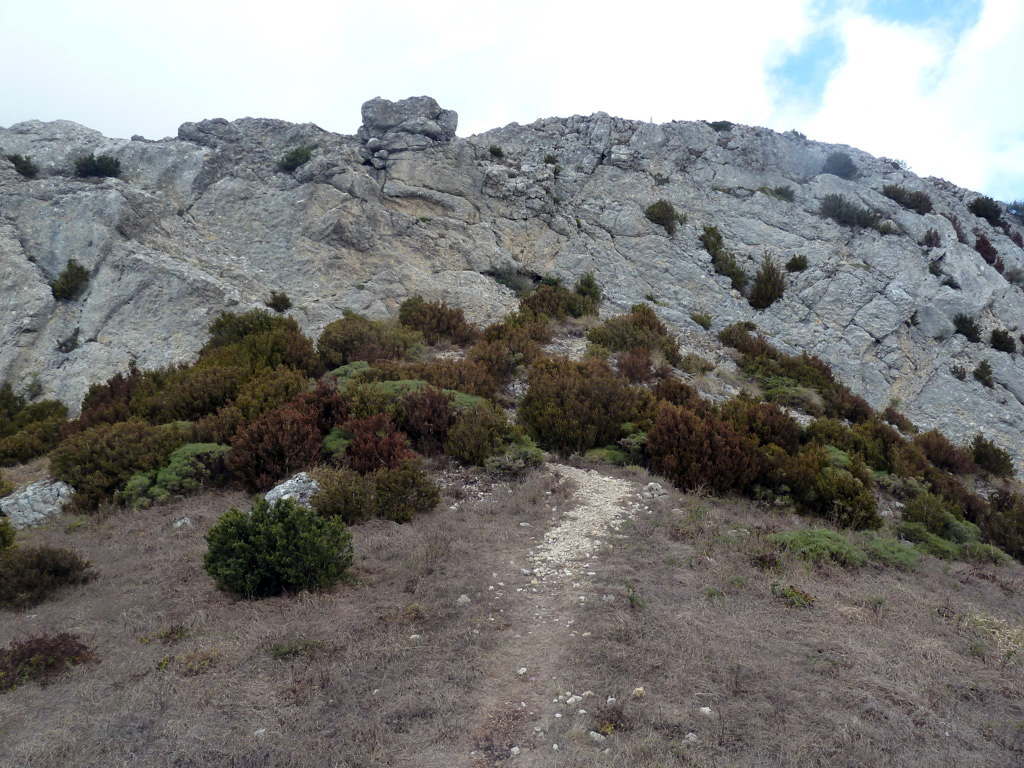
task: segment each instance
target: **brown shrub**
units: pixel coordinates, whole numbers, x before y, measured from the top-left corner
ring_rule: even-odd
[[[445,339],[461,347],[473,343],[479,335],[479,331],[466,322],[462,309],[448,306],[442,301],[427,302],[421,296],[417,295],[408,299],[401,304],[398,317],[401,324],[422,334],[427,344],[434,345]]]
[[[618,355],[616,361],[619,372],[632,383],[641,384],[650,381],[653,376],[652,361],[649,351],[641,348],[634,348]]]
[[[92,651],[82,643],[76,634],[60,633],[55,635],[40,635],[21,641],[13,640],[7,648],[0,649],[0,693],[5,692],[32,681],[44,686],[61,675],[68,668],[82,664],[94,658]]]
[[[345,425],[343,430],[354,435],[346,453],[350,467],[362,475],[383,468],[394,468],[414,455],[407,446],[406,435],[395,428],[390,414],[380,413],[366,418],[349,420]]]
[[[457,414],[452,406],[453,396],[433,387],[428,386],[404,396],[400,402],[402,416],[401,425],[418,450],[427,453],[436,453],[441,451],[449,431],[456,421]]]
[[[12,466],[23,463],[37,456],[43,455],[54,448],[59,443],[67,422],[63,419],[49,419],[28,424],[13,434],[0,439],[0,466]]]
[[[990,506],[977,522],[984,534],[986,539],[1024,563],[1024,499],[1019,494],[1003,489],[995,492],[989,499]]]
[[[684,405],[693,410],[698,410],[697,405],[703,402],[696,388],[675,377],[666,377],[659,381],[653,389],[654,398],[664,400],[675,405]]]
[[[438,487],[424,470],[418,458],[410,458],[393,467],[382,467],[373,473],[375,514],[383,518],[400,523],[410,521],[415,514],[428,511],[434,508],[440,502],[440,491]]]
[[[349,405],[345,398],[339,391],[333,379],[329,377],[323,377],[317,381],[316,386],[311,390],[302,392],[294,397],[289,401],[296,409],[312,418],[314,425],[321,435],[325,435],[334,427],[346,421],[349,417]]]
[[[229,471],[253,491],[267,490],[276,482],[312,464],[318,456],[321,438],[314,416],[310,412],[300,410],[289,402],[260,416],[255,422],[239,431],[231,441],[231,451],[227,457],[226,463]]]
[[[449,430],[447,439],[444,445],[444,452],[449,455],[466,464],[484,466],[486,460],[496,453],[501,445],[513,437],[513,430],[503,409],[491,403],[482,403],[462,412]]]
[[[519,408],[519,418],[539,444],[564,454],[583,451],[595,447],[615,443],[620,436],[622,423],[644,420],[643,410],[650,410],[651,394],[630,386],[617,377],[605,361],[597,359],[576,362],[563,358],[540,359],[532,366],[529,378],[529,388]]]
[[[763,466],[764,458],[755,438],[737,432],[730,422],[713,417],[704,417],[683,406],[675,406],[663,401],[658,408],[654,422],[647,435],[646,447],[652,469],[667,478],[680,488],[690,490],[704,487],[720,492],[745,489],[757,477]]]
[[[154,426],[133,419],[115,424],[99,424],[68,437],[52,454],[50,470],[54,477],[70,484],[75,490],[75,503],[85,509],[95,509],[102,501],[110,499],[135,472],[154,470],[163,465],[172,451],[185,442],[187,435],[179,430]]]
[[[235,405],[227,405],[216,412],[208,415],[197,421],[192,427],[192,442],[228,445],[246,421],[242,413]]]
[[[384,360],[407,359],[424,337],[419,332],[403,326],[396,320],[374,321],[346,309],[342,318],[327,325],[317,341],[317,348],[321,361],[329,370],[360,360],[370,362]]]
[[[488,368],[488,363],[475,357],[461,360],[443,359],[428,362],[404,363],[389,361],[376,362],[374,368],[384,380],[422,380],[438,388],[454,390],[482,397],[493,397],[498,388],[498,378]],[[474,352],[484,346],[501,346],[497,343],[483,342],[474,347]]]
[[[939,431],[934,429],[915,436],[912,440],[913,444],[920,448],[931,463],[938,467],[957,474],[967,474],[973,472],[976,468],[969,455],[961,449],[955,446]]]
[[[277,407],[306,389],[308,380],[302,372],[285,367],[280,367],[275,369],[265,371],[243,384],[239,389],[234,403],[248,424],[263,414]]]
[[[596,315],[598,311],[599,299],[570,291],[559,283],[554,285],[548,284],[540,284],[535,291],[520,300],[520,311],[531,313],[537,316],[560,320],[569,317],[579,318],[585,315]]]
[[[732,399],[722,407],[721,416],[730,421],[738,432],[755,436],[762,445],[776,445],[789,453],[793,453],[799,448],[801,436],[801,428],[792,417],[775,404],[759,402],[744,397]]]
[[[130,405],[132,414],[155,425],[175,421],[192,421],[215,412],[235,398],[242,383],[247,377],[247,372],[241,368],[217,366],[203,367],[182,366],[175,368],[146,372],[134,389]]]
[[[913,435],[917,433],[917,429],[911,420],[897,410],[893,405],[889,405],[882,411],[881,415],[882,419],[896,427],[905,435]]]
[[[135,390],[144,379],[142,372],[132,364],[127,374],[117,373],[105,383],[91,385],[82,402],[80,417],[69,426],[74,432],[101,423],[114,423],[131,418],[130,403]]]
[[[23,608],[35,605],[43,601],[61,586],[86,583],[94,576],[89,563],[70,550],[48,546],[20,547],[8,549],[0,553],[0,606]]]
[[[669,363],[677,366],[681,360],[678,343],[648,304],[637,304],[632,307],[630,313],[611,317],[603,323],[590,329],[587,333],[588,340],[614,351],[625,351],[636,348],[660,352]]]

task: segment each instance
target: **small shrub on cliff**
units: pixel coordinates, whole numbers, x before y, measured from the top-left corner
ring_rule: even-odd
[[[881,222],[881,215],[871,211],[839,194],[829,194],[823,198],[819,208],[819,214],[846,226],[879,229]]]
[[[292,305],[292,301],[285,292],[272,291],[269,299],[264,304],[276,312],[281,313],[287,311]]]
[[[0,498],[4,497],[12,493],[14,489],[13,485],[5,480],[1,471],[0,473]],[[3,526],[8,524],[5,518],[0,518],[0,552],[5,548],[4,539]]]
[[[26,547],[22,546],[0,552],[0,606],[19,608],[31,607],[43,601],[62,586],[87,583],[94,575],[89,564],[73,551],[49,546]]]
[[[38,168],[29,157],[18,154],[9,154],[5,156],[12,164],[17,172],[22,176],[29,179],[33,179],[37,177],[38,173]]]
[[[829,154],[824,163],[822,168],[821,173],[826,174],[831,174],[849,180],[857,176],[858,172],[857,166],[852,159],[847,153],[841,151],[837,151]]]
[[[994,349],[1012,354],[1016,352],[1016,343],[1011,333],[1002,329],[993,329],[990,338],[990,344]]]
[[[280,329],[285,330],[299,331],[298,325],[294,318],[280,317],[262,309],[254,309],[244,313],[222,312],[211,324],[209,330],[210,337],[203,349],[204,353],[215,348],[234,344],[241,341],[247,336]]]
[[[567,317],[579,318],[585,316],[598,314],[600,298],[594,298],[592,290],[587,296],[575,291],[570,291],[559,283],[553,284],[541,284],[534,292],[520,299],[520,312],[534,317],[561,320]]]
[[[63,270],[51,285],[52,296],[59,301],[72,301],[76,299],[84,292],[89,280],[89,271],[74,259],[70,259]]]
[[[756,309],[765,309],[783,296],[785,285],[784,276],[771,255],[766,253],[760,268],[755,276],[749,299],[750,305]]]
[[[587,340],[616,352],[624,352],[634,349],[642,349],[659,353],[671,364],[678,365],[681,359],[678,347],[678,343],[650,306],[646,304],[632,305],[630,313],[611,317],[604,322],[590,329],[587,333]]]
[[[312,156],[312,147],[300,146],[286,153],[278,163],[278,167],[281,171],[290,173],[310,160]]]
[[[121,165],[119,160],[111,155],[103,154],[97,156],[93,153],[75,159],[75,175],[82,178],[93,177],[119,177],[121,173]]]
[[[249,514],[234,507],[221,517],[206,535],[209,549],[204,558],[205,568],[220,589],[236,592],[247,598],[257,599],[288,592],[324,589],[339,582],[353,562],[352,536],[340,518],[326,518],[290,499],[279,500],[271,506],[265,499],[258,498]]]
[[[786,270],[791,273],[796,272],[801,272],[807,269],[808,263],[805,255],[798,254],[789,259],[786,264]]]
[[[936,229],[930,228],[926,232],[920,244],[928,249],[940,247],[941,243],[941,237]]]
[[[1004,264],[997,251],[985,234],[975,230],[976,238],[974,248],[982,257],[985,262],[1001,273],[1004,271]]]
[[[975,368],[972,374],[974,378],[988,388],[993,388],[995,383],[993,377],[993,371],[991,365],[987,360],[982,360]]]
[[[959,313],[954,317],[954,321],[955,332],[965,336],[970,342],[979,342],[981,337],[981,329],[977,322],[969,315],[965,313]]]
[[[912,191],[898,185],[887,185],[883,187],[882,194],[902,206],[923,215],[933,211],[933,204],[931,199],[926,193],[918,191]]]
[[[68,437],[51,454],[50,471],[55,477],[68,483],[75,489],[74,499],[79,508],[96,509],[102,501],[111,499],[135,472],[155,470],[164,464],[171,453],[184,440],[177,430],[154,426],[135,419],[115,424],[100,424]]]
[[[970,446],[973,462],[986,471],[998,477],[1011,478],[1015,473],[1012,457],[1007,451],[999,447],[979,433],[975,435]]]
[[[399,322],[405,327],[421,332],[426,343],[433,345],[445,340],[460,346],[464,346],[473,343],[479,334],[476,328],[467,323],[461,308],[451,307],[440,301],[428,302],[417,294],[403,302],[399,309]]]
[[[0,649],[0,694],[30,682],[45,685],[57,678],[68,669],[93,660],[94,656],[91,650],[81,642],[78,635],[67,633],[60,633],[53,635],[40,635],[20,641],[14,640],[5,648]]]
[[[268,489],[276,482],[314,463],[318,455],[322,438],[314,416],[297,408],[292,403],[286,403],[261,416],[249,426],[241,429],[231,442],[231,451],[227,456],[227,466],[230,472],[253,490],[260,491]]]
[[[1000,226],[1002,219],[1002,210],[998,203],[990,197],[983,196],[975,199],[968,206],[969,211],[979,217],[984,219],[994,227]]]
[[[661,199],[647,207],[645,214],[646,218],[653,223],[662,226],[670,236],[676,231],[678,220],[678,215],[673,205],[668,201]]]
[[[717,273],[729,277],[733,288],[742,293],[746,286],[749,278],[738,264],[733,254],[725,249],[723,237],[717,227],[705,225],[699,239],[712,258],[712,265]]]

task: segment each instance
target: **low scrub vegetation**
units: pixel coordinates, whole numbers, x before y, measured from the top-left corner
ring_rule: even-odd
[[[12,608],[27,608],[43,602],[61,587],[86,583],[94,576],[90,564],[73,551],[44,545],[40,546],[11,546],[0,550],[0,606]]]
[[[988,223],[994,227],[1000,226],[1002,222],[1002,208],[993,198],[982,196],[973,200],[968,206],[969,211],[979,217],[985,219]]]
[[[52,682],[70,668],[95,659],[94,654],[77,635],[69,633],[59,633],[54,635],[39,635],[23,640],[14,640],[6,648],[0,648],[0,693],[4,693],[29,683],[44,685]]]
[[[823,165],[821,173],[826,174],[831,174],[847,180],[855,178],[858,174],[858,169],[851,157],[847,153],[840,151],[835,151],[828,155]]]
[[[78,298],[85,290],[89,281],[89,271],[75,259],[70,259],[55,281],[50,286],[53,297],[59,301],[72,301]]]
[[[782,272],[771,255],[766,253],[761,265],[755,276],[748,301],[754,309],[765,309],[778,300],[782,298],[785,287],[785,279]]]
[[[729,277],[732,288],[741,293],[746,289],[749,277],[739,265],[734,255],[725,248],[723,237],[716,226],[705,226],[700,237],[700,241],[712,258],[712,265],[716,273]]]
[[[113,156],[106,154],[97,155],[92,153],[76,158],[74,165],[76,176],[83,178],[93,177],[98,178],[110,177],[117,178],[121,175],[121,165],[119,160]]]
[[[882,223],[882,218],[880,214],[869,210],[839,194],[828,194],[822,199],[819,209],[819,214],[824,217],[829,218],[840,224],[853,227],[860,227],[880,230]]]
[[[289,173],[295,170],[309,161],[312,157],[313,148],[305,146],[301,146],[291,150],[287,153],[279,160],[278,165],[279,170]]]
[[[400,305],[398,318],[402,325],[421,333],[427,344],[436,345],[443,340],[461,346],[473,343],[479,335],[478,331],[465,320],[463,312],[460,308],[449,307],[442,301],[428,302],[418,295],[408,299]]]
[[[673,205],[668,201],[661,199],[647,207],[645,214],[646,218],[653,223],[663,227],[670,236],[675,233],[677,226],[680,222],[680,218]]]
[[[7,154],[6,159],[11,162],[16,172],[28,179],[36,179],[39,170],[29,157],[18,154]]]
[[[648,304],[638,304],[633,306],[628,314],[613,316],[601,324],[593,327],[587,333],[587,340],[615,352],[624,352],[634,349],[642,349],[652,353],[656,353],[672,365],[678,365],[681,359],[677,342],[664,324]]]
[[[918,191],[912,191],[898,185],[885,185],[882,191],[883,195],[893,200],[903,207],[914,211],[923,215],[929,213],[933,210],[933,204],[931,199],[926,193]]]

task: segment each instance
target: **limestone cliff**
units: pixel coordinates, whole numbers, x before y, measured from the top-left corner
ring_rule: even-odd
[[[202,345],[208,324],[219,312],[261,306],[273,290],[286,292],[295,303],[291,313],[313,335],[346,308],[383,317],[412,292],[458,305],[480,323],[514,308],[514,296],[485,273],[511,268],[572,278],[591,269],[608,295],[607,312],[651,297],[689,345],[710,349],[714,339],[689,318],[694,311],[712,315],[714,331],[736,320],[751,320],[782,349],[810,351],[828,361],[842,380],[879,407],[896,398],[912,420],[964,440],[979,430],[1024,460],[1024,369],[1020,358],[984,344],[993,328],[1020,333],[1024,293],[1004,276],[1024,266],[1024,251],[1013,242],[1021,223],[1004,213],[1008,226],[997,229],[966,207],[978,195],[937,179],[922,179],[890,160],[761,128],[684,122],[656,125],[597,115],[514,124],[466,139],[456,137],[457,115],[424,96],[395,103],[376,99],[363,106],[363,126],[355,137],[268,119],[211,120],[183,125],[173,140],[111,139],[76,124],[28,122],[0,130],[0,154],[25,154],[41,169],[31,181],[0,157],[0,377],[21,390],[36,371],[48,394],[76,407],[87,387],[136,361],[143,368],[190,360]],[[807,256],[808,269],[788,275],[784,299],[758,312],[713,267],[698,238],[705,225],[716,225],[741,265],[752,275],[768,251],[782,264],[796,254]],[[818,214],[822,199],[837,193],[881,215],[893,234],[841,225]],[[90,270],[88,288],[76,301],[55,301],[49,286],[72,257]],[[122,178],[75,179],[74,159],[90,152],[118,157]],[[922,216],[881,195],[889,184],[928,194],[935,210]],[[688,218],[672,235],[646,219],[644,209],[663,198]],[[859,172],[852,180],[820,172],[828,155],[838,149],[850,154]],[[958,312],[976,317],[983,331],[981,344],[952,333]],[[277,168],[282,156],[299,146],[312,147],[312,158],[289,174]],[[976,231],[987,236],[1003,261],[1001,274],[975,250]],[[985,387],[969,375],[985,359],[994,370],[995,387]],[[765,192],[779,185],[793,188],[792,203]],[[920,246],[929,229],[938,234],[937,247]],[[955,364],[969,372],[962,381],[950,372]],[[60,352],[77,330],[78,347]]]

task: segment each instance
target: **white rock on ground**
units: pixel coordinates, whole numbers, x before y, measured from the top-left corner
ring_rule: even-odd
[[[309,507],[313,496],[320,490],[320,485],[305,472],[301,472],[270,490],[265,497],[268,503],[273,504],[280,499],[294,499],[298,504]]]
[[[71,486],[61,481],[40,481],[29,486],[19,493],[13,494],[0,500],[0,511],[9,518],[12,525],[16,528],[23,528],[44,522],[49,518],[61,513],[69,503],[74,492]]]

